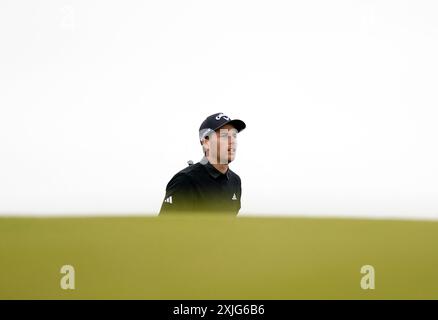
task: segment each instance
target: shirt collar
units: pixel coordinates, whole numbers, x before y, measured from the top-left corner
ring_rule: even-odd
[[[216,179],[220,176],[225,176],[229,181],[230,171],[229,169],[228,169],[225,174],[224,174],[219,171],[210,163],[206,157],[203,157],[200,162],[205,167],[207,171],[212,177]]]

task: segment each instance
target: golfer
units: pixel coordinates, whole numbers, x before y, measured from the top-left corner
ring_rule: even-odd
[[[237,134],[246,128],[246,124],[242,121],[237,119],[231,120],[231,118],[222,113],[216,113],[206,118],[199,128],[199,139],[203,149],[204,155],[200,162],[192,164],[175,174],[167,185],[164,199],[159,215],[174,213],[224,213],[237,215],[241,207],[241,178],[229,168],[229,164],[234,160],[237,146]]]

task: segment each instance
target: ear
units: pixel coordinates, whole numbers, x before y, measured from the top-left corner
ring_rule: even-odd
[[[202,139],[210,140],[209,139],[209,137],[207,136]],[[201,140],[200,139],[200,144],[203,145],[203,141]]]

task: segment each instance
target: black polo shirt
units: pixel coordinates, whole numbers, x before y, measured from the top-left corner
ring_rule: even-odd
[[[167,185],[164,200],[160,211],[160,215],[171,213],[225,213],[237,215],[241,207],[241,180],[239,176],[230,169],[224,174],[219,171],[204,158],[199,162],[189,166],[177,173],[170,181]]]

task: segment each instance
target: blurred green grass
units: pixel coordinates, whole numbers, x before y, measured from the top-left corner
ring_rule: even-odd
[[[61,218],[0,218],[0,299],[438,299],[438,221],[409,221],[337,219],[273,218],[184,215],[183,216],[153,217]],[[68,264],[75,267],[75,290],[61,290],[60,285],[60,267]],[[362,265],[373,265],[376,272],[376,290],[362,290],[360,286]]]

